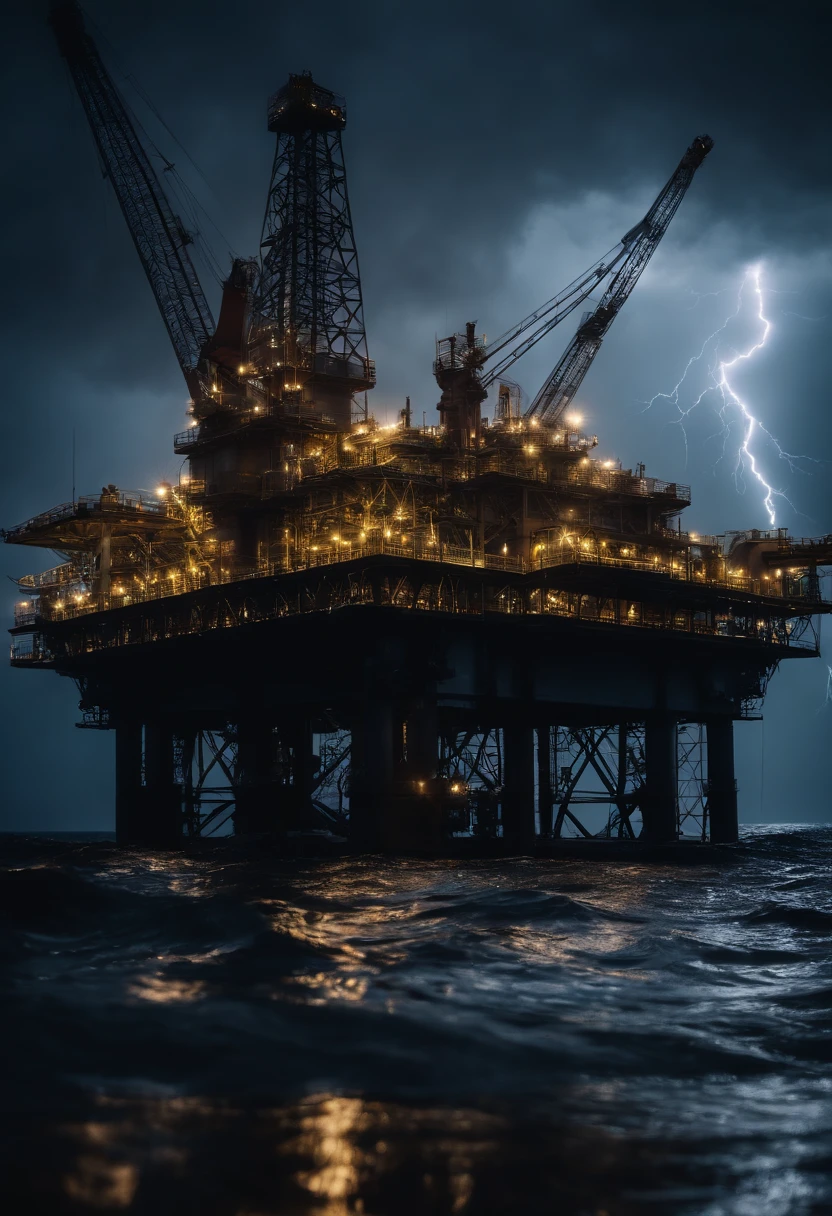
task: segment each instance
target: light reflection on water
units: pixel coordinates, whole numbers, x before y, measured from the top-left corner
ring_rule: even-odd
[[[29,1190],[26,1211],[228,1213],[235,1216],[459,1213],[480,1216],[509,1212],[810,1216],[832,1209],[832,908],[827,860],[832,830],[761,832],[730,861],[685,867],[571,861],[448,863],[367,858],[291,863],[246,853],[234,843],[191,856],[124,855],[104,846],[12,843],[0,881],[9,915],[4,974],[6,1041],[11,1042],[10,1177]]]

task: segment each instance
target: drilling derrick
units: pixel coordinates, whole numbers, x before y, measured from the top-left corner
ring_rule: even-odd
[[[113,484],[42,513],[3,533],[6,542],[57,551],[66,561],[21,579],[11,650],[16,667],[52,669],[78,683],[85,725],[116,731],[116,834],[122,843],[162,846],[233,823],[235,832],[332,830],[359,847],[433,850],[559,848],[564,837],[672,844],[684,840],[732,842],[738,832],[733,723],[758,712],[769,678],[781,660],[818,655],[817,616],[832,607],[820,597],[819,568],[832,565],[832,537],[800,542],[781,532],[704,536],[681,529],[691,489],[592,455],[598,442],[574,411],[575,393],[713,145],[707,135],[695,138],[644,218],[582,275],[489,344],[472,324],[438,343],[433,368],[440,391],[440,426],[415,425],[409,396],[396,423],[381,425],[353,402],[373,386],[341,142],[347,116],[343,101],[304,73],[293,75],[268,105],[268,126],[277,139],[259,259],[233,262],[215,327],[188,255],[188,242],[72,0],[54,0],[51,21],[191,392],[190,427],[174,436],[174,451],[188,459],[189,473],[155,495],[124,492]],[[598,293],[600,297],[524,414],[520,387],[506,375],[520,357]],[[492,420],[481,416],[490,387],[498,396]]]
[[[347,120],[344,100],[314,82],[310,73],[295,74],[269,102],[268,127],[278,138],[262,233],[262,266],[254,302],[249,357],[255,370],[270,381],[270,399],[288,416],[325,419],[342,432],[350,429],[353,395],[374,387],[374,367],[368,359],[357,252],[352,226],[341,138]]]

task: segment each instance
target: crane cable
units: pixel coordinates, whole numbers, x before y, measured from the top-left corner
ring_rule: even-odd
[[[175,194],[193,226],[192,237],[211,276],[222,286],[227,276],[223,271],[214,249],[201,227],[199,211],[220,237],[231,260],[239,256],[209,211],[202,203],[179,171],[157,144],[123,94],[121,99],[130,118],[141,133],[147,145],[159,160]],[[121,61],[114,47],[100,26],[82,9],[85,19],[95,32],[97,41],[104,44],[118,74],[131,86],[183,153],[216,201],[220,202],[207,177],[188,150],[165,120],[136,76],[128,71]]]

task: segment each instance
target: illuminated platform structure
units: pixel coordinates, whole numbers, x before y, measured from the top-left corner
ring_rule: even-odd
[[[473,327],[438,343],[434,368],[441,395],[438,426],[414,425],[409,400],[394,426],[379,426],[366,407],[376,374],[367,354],[358,267],[341,152],[344,103],[305,74],[290,77],[267,111],[277,142],[259,262],[234,263],[215,326],[187,253],[187,234],[173,213],[73,2],[52,6],[52,21],[190,388],[192,425],[173,440],[190,472],[153,496],[124,493],[112,484],[5,532],[6,542],[55,550],[66,559],[51,571],[21,578],[11,657],[19,668],[49,668],[78,682],[84,725],[116,732],[116,833],[124,844],[174,845],[184,836],[220,831],[297,832],[327,828],[359,848],[444,850],[473,841],[523,851],[571,836],[667,843],[682,839],[730,842],[738,835],[732,723],[758,713],[768,679],[781,659],[818,655],[819,567],[830,563],[830,542],[796,542],[781,532],[703,537],[680,530],[690,488],[598,460],[571,402],[605,334],[660,240],[712,141],[695,139],[646,217],[601,262],[495,342],[487,344]],[[583,317],[567,350],[528,410],[506,374],[512,363],[604,285],[600,303]],[[489,386],[498,397],[493,419],[481,417]]]

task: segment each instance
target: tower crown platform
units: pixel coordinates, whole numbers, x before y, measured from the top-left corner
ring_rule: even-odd
[[[346,123],[346,108],[343,98],[315,83],[310,72],[290,75],[288,83],[270,98],[268,109],[268,130],[277,133],[296,134],[305,131],[332,132],[344,130]]]

